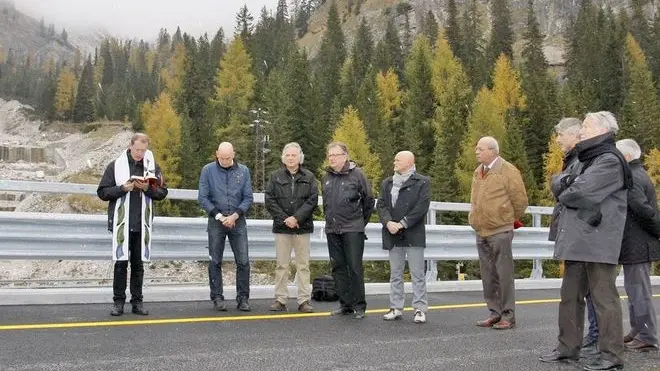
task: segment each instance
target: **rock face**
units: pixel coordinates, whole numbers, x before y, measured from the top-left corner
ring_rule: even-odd
[[[428,11],[432,11],[441,27],[447,22],[447,0],[335,0],[338,7],[343,30],[348,43],[352,44],[356,34],[359,23],[363,17],[368,21],[376,41],[383,37],[388,17],[394,16],[401,32],[407,21],[414,33],[421,21]],[[534,3],[536,15],[541,27],[542,32],[546,35],[546,54],[551,63],[561,63],[564,30],[572,18],[577,15],[581,0],[536,0]],[[331,1],[327,0],[324,4],[317,9],[311,17],[308,26],[308,32],[299,40],[299,44],[307,49],[309,54],[312,58],[318,53],[321,39],[325,31],[328,11]],[[512,13],[513,27],[519,39],[525,26],[528,0],[510,0],[510,8]],[[616,12],[629,7],[630,0],[593,0],[605,7],[611,7]],[[484,22],[483,29],[485,33],[489,32],[490,17],[489,12],[490,0],[479,0]],[[650,19],[654,16],[653,5],[649,4],[646,10]],[[461,14],[464,5],[469,0],[456,0]],[[348,9],[349,2],[353,4],[360,2],[359,15],[354,4],[350,13]]]

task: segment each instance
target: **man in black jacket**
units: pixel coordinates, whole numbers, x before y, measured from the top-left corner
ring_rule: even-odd
[[[129,149],[121,153],[118,158],[110,163],[107,167],[97,189],[97,196],[104,201],[109,201],[108,212],[108,228],[113,234],[113,261],[115,259],[113,285],[113,299],[114,305],[110,315],[117,316],[123,315],[126,295],[128,260],[131,266],[131,281],[130,285],[132,312],[139,315],[148,315],[142,304],[143,261],[149,261],[151,248],[151,228],[153,216],[152,200],[164,200],[168,193],[159,167],[155,162],[152,152],[148,150],[149,140],[148,135],[137,133],[132,136]]]
[[[381,223],[383,224],[382,234],[383,248],[389,251],[390,273],[390,310],[382,319],[389,321],[401,319],[405,299],[404,288],[404,269],[407,257],[413,288],[412,305],[414,309],[413,323],[425,323],[428,308],[426,284],[425,278],[424,249],[426,245],[425,220],[430,204],[430,182],[428,178],[416,172],[414,154],[409,151],[401,151],[394,158],[394,175],[384,180],[381,185],[377,207]]]
[[[299,144],[292,141],[284,146],[281,159],[284,167],[272,173],[265,191],[265,206],[273,218],[273,232],[275,236],[276,258],[277,263],[275,281],[275,301],[270,307],[270,311],[286,311],[286,305],[288,297],[288,289],[289,267],[291,259],[291,249],[295,254],[298,311],[307,313],[315,311],[311,305],[309,261],[310,257],[310,235],[314,230],[313,214],[318,202],[318,195],[317,182],[312,172],[302,167],[304,160],[304,155]]]
[[[347,146],[339,141],[328,144],[327,151],[327,156],[329,164],[322,179],[323,205],[325,216],[325,226],[333,277],[336,283],[340,304],[340,308],[334,311],[331,315],[346,315],[353,314],[356,319],[364,318],[366,307],[364,280],[362,261],[364,249],[365,233],[365,227],[374,208],[374,199],[370,184],[362,170],[349,160]]]
[[[652,226],[657,219],[657,202],[655,189],[640,160],[641,150],[638,144],[632,139],[625,139],[617,141],[616,145],[628,162],[633,176],[633,188],[628,194],[628,202],[627,215],[619,261],[623,265],[624,275],[624,285],[628,298],[628,305],[631,330],[624,338],[626,350],[637,351],[658,351],[657,322],[656,313],[653,304],[650,273],[652,261],[660,261],[660,240]]]

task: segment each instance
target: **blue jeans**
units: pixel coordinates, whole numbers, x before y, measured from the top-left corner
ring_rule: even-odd
[[[210,296],[211,300],[218,299],[224,300],[222,274],[222,265],[226,239],[228,238],[234,257],[237,269],[236,276],[236,282],[237,302],[249,298],[250,267],[248,255],[248,246],[246,220],[243,216],[236,221],[234,228],[229,229],[220,222],[212,218],[208,218],[208,226],[209,252],[210,259],[209,266],[209,274]]]
[[[586,344],[598,341],[599,333],[598,327],[594,305],[590,294],[587,294],[586,299],[588,319],[589,323],[589,327],[587,336],[585,338],[584,343]]]

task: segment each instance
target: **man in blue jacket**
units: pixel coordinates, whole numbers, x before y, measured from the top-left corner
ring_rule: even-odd
[[[201,206],[208,214],[209,255],[211,260],[209,264],[210,297],[216,311],[227,311],[224,301],[222,277],[222,263],[226,237],[228,239],[233,252],[237,269],[236,278],[237,308],[242,311],[250,311],[249,294],[250,264],[249,266],[246,215],[253,201],[251,178],[249,170],[245,165],[235,162],[233,145],[228,142],[224,142],[219,145],[216,155],[217,160],[204,166],[200,174],[198,200]]]

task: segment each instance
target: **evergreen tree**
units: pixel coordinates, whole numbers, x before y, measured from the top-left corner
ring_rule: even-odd
[[[437,21],[433,12],[429,10],[426,15],[423,21],[422,33],[430,40],[433,47],[435,44],[435,42],[438,36],[439,27]]]
[[[656,15],[650,32],[651,36],[651,42],[649,46],[648,54],[647,54],[649,66],[655,79],[657,91],[660,92],[660,15],[660,3],[659,3],[655,13]]]
[[[652,42],[651,39],[651,30],[649,26],[649,22],[645,14],[644,7],[648,4],[649,0],[631,0],[630,3],[632,14],[630,25],[630,31],[635,39],[640,45],[643,50],[648,50]]]
[[[405,131],[400,119],[403,95],[400,89],[398,76],[392,67],[386,73],[382,72],[378,73],[376,78],[377,92],[376,96],[380,126],[379,133],[373,140],[375,150],[377,151],[381,160],[381,168],[387,169],[396,153],[402,149],[407,147]]]
[[[362,20],[358,29],[356,39],[352,47],[350,58],[346,62],[343,67],[341,78],[342,92],[341,102],[343,107],[350,105],[356,106],[358,93],[361,88],[366,77],[371,64],[373,51],[373,42],[371,32],[364,17]]]
[[[60,120],[66,121],[70,120],[75,98],[76,79],[72,70],[68,67],[64,67],[59,73],[56,94],[55,93],[54,107],[55,117]]]
[[[493,65],[502,53],[505,55],[511,60],[513,59],[513,45],[515,36],[512,29],[511,20],[511,13],[508,4],[509,0],[494,0],[491,2],[492,26],[489,47],[489,65]]]
[[[472,93],[468,78],[460,62],[454,55],[444,33],[441,33],[438,38],[432,64],[433,72],[432,84],[435,97],[438,104],[433,121],[436,137],[436,146],[434,154],[434,164],[431,172],[433,180],[432,185],[432,199],[440,201],[458,201],[458,182],[454,171],[457,159],[461,154],[459,144],[463,142],[466,132],[470,101]]]
[[[94,102],[96,97],[93,70],[90,57],[85,64],[79,83],[73,111],[73,121],[77,123],[88,122],[94,121],[95,117],[95,107]]]
[[[522,54],[523,61],[522,66],[522,86],[528,101],[527,117],[529,122],[523,129],[524,136],[530,167],[533,171],[537,181],[541,182],[543,178],[543,154],[547,152],[547,144],[550,138],[554,125],[560,119],[556,84],[548,72],[548,65],[543,52],[543,36],[540,31],[533,7],[533,0],[528,1],[528,11],[527,26],[523,37],[524,43]]]
[[[217,68],[226,48],[224,41],[225,36],[222,27],[216,33],[214,37],[211,42],[211,53],[210,62],[213,69]]]
[[[393,17],[389,17],[387,23],[385,34],[382,40],[378,42],[375,50],[374,63],[377,69],[382,72],[387,72],[391,67],[401,78],[403,70],[403,60],[402,45],[399,37],[397,28]]]
[[[599,73],[598,86],[600,101],[599,109],[610,111],[618,115],[623,104],[624,92],[624,61],[625,37],[627,32],[624,26],[618,22],[611,8],[608,8],[606,12],[602,10],[599,13],[598,21],[603,31],[600,33],[602,46],[600,58],[596,59],[598,62],[597,69]]]
[[[434,152],[435,146],[435,139],[433,127],[431,123],[435,110],[435,105],[431,83],[432,79],[431,58],[432,53],[430,43],[425,36],[421,35],[416,38],[410,55],[406,63],[405,78],[406,76],[407,89],[404,101],[404,120],[409,136],[407,149],[419,154],[416,162],[419,172],[428,173],[432,164],[432,156],[425,156]]]
[[[462,37],[460,28],[459,23],[459,14],[456,2],[456,0],[448,0],[447,5],[447,10],[448,16],[445,28],[445,34],[454,55],[458,57],[461,55],[462,47]]]
[[[625,55],[626,67],[626,95],[621,116],[621,131],[619,137],[624,138],[634,138],[643,150],[647,151],[660,145],[660,111],[651,73],[648,67],[645,56],[641,48],[632,35],[628,34],[626,41],[626,51]]]
[[[236,16],[236,23],[235,34],[240,36],[242,40],[244,45],[249,45],[249,40],[253,30],[253,26],[252,23],[254,19],[248,8],[245,3],[240,9]]]
[[[180,119],[174,109],[173,101],[168,93],[163,92],[153,104],[142,112],[146,115],[143,117],[145,133],[150,136],[150,146],[156,157],[156,161],[167,178],[168,187],[177,188],[182,185],[182,178],[180,173],[181,165],[181,124]]]
[[[321,88],[321,101],[324,102],[319,113],[322,120],[326,125],[331,126],[332,122],[332,107],[341,90],[340,81],[342,67],[346,56],[345,42],[336,5],[334,1],[329,9],[326,32],[322,39],[319,53],[317,57],[316,63],[318,67],[316,71],[316,80]]]
[[[474,91],[478,91],[481,86],[487,81],[488,72],[484,52],[484,43],[481,20],[477,0],[469,0],[469,3],[462,18],[462,23],[460,29],[460,35],[462,38],[460,51],[457,55],[464,65]]]

